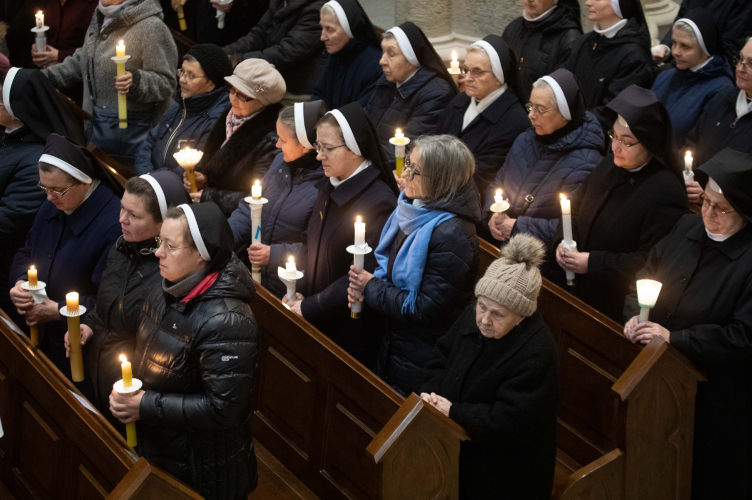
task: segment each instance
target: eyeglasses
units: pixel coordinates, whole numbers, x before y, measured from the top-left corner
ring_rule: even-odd
[[[339,148],[346,147],[346,145],[344,145],[329,147],[321,144],[317,142],[316,141],[313,145],[318,154],[328,155],[334,150]]]
[[[230,97],[234,97],[240,101],[245,103],[255,100],[252,98],[247,97],[238,91],[234,88],[231,88],[229,91]]]
[[[465,66],[460,66],[460,70],[463,75],[468,75],[472,77],[473,78],[478,78],[487,73],[491,73],[491,71],[485,71],[475,68],[471,69]]]
[[[419,165],[411,163],[409,155],[406,155],[404,162],[404,169],[408,176],[410,181],[414,180],[414,176],[420,176],[421,174],[418,170]]]
[[[37,186],[41,189],[47,194],[51,194],[55,195],[59,197],[63,197],[67,192],[75,186],[75,184],[69,187],[63,191],[62,192],[50,189],[41,184],[41,181]]]
[[[705,206],[709,207],[712,212],[718,212],[722,215],[732,214],[736,212],[736,210],[732,210],[724,211],[718,209],[718,205],[710,202],[705,196],[704,192],[701,196],[703,209]]]
[[[540,116],[551,111],[556,108],[551,108],[545,109],[540,107],[540,106],[530,103],[529,103],[525,105],[525,109],[526,109],[528,113],[534,113]]]
[[[748,60],[746,61],[742,58],[738,56],[733,59],[734,66],[739,66],[740,64],[748,71],[752,72],[752,60]]]
[[[630,148],[640,143],[639,141],[631,144],[628,144],[620,139],[616,138],[614,130],[613,129],[608,132],[608,137],[617,142],[622,146],[626,148]]]
[[[178,69],[177,72],[177,76],[179,80],[182,76],[185,76],[187,81],[191,82],[196,79],[209,78],[205,76],[199,76],[193,75],[193,74],[182,69]]]
[[[160,247],[164,244],[167,250],[171,253],[175,251],[176,250],[182,249],[193,248],[193,246],[181,247],[175,247],[171,245],[166,242],[160,237],[156,237],[155,240],[157,245],[157,249],[162,248]]]

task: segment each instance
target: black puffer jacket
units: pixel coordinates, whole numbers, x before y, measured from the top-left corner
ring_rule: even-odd
[[[538,79],[551,73],[563,65],[569,57],[573,46],[582,33],[578,19],[573,11],[564,7],[558,7],[547,17],[541,21],[531,22],[520,17],[512,21],[504,31],[502,37],[515,54],[518,66],[518,88],[524,102],[528,101],[532,88],[532,84]]]
[[[235,256],[220,272],[214,283],[204,292],[187,302],[179,301],[158,287],[151,291],[143,307],[139,322],[134,359],[134,377],[143,381],[145,392],[141,401],[138,425],[139,454],[196,489],[208,500],[235,500],[250,493],[257,485],[256,459],[248,420],[251,414],[251,394],[258,353],[258,328],[248,303],[256,292],[250,273]]]
[[[200,202],[215,202],[228,219],[243,198],[250,190],[252,182],[263,178],[277,153],[276,145],[278,138],[276,132],[276,122],[282,105],[274,104],[267,107],[241,125],[223,146],[226,136],[226,118],[217,120],[207,139],[203,159],[195,170],[207,175],[207,186],[203,190]]]
[[[399,229],[390,253],[386,280],[371,278],[364,291],[366,305],[386,317],[386,331],[379,355],[376,374],[405,395],[419,391],[423,378],[422,368],[431,359],[434,345],[439,338],[444,335],[472,298],[479,264],[478,239],[475,226],[481,219],[480,198],[474,182],[470,180],[449,203],[425,206],[450,213],[456,216],[436,226],[431,234],[423,276],[415,302],[414,313],[401,307],[410,292],[392,284],[392,272],[395,259],[406,238],[405,234]]]

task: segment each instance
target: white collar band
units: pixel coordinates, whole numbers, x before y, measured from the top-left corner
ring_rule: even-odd
[[[556,9],[558,1],[555,1],[555,2],[554,6],[550,9],[544,12],[540,15],[534,18],[529,18],[524,8],[523,9],[523,17],[526,21],[531,22],[536,22],[544,19],[555,9]]]
[[[554,92],[560,113],[570,122],[572,118],[568,103],[562,89],[556,80],[549,76],[543,76],[540,80],[547,82]]]
[[[4,81],[3,86],[3,90],[2,94],[3,102],[4,106],[12,118],[16,118],[11,108],[10,99],[10,94],[13,82],[16,75],[20,68],[16,67],[12,67],[8,72]]]
[[[328,6],[333,9],[340,24],[345,32],[350,39],[354,38],[354,36],[349,25],[349,21],[344,10],[340,4],[335,0],[330,0],[323,6]]]
[[[711,55],[705,45],[703,36],[701,32],[695,22],[689,19],[685,18],[681,18],[673,24],[683,23],[690,27],[693,31],[704,54],[709,57]]]
[[[92,184],[92,178],[83,172],[67,162],[59,158],[44,153],[39,159],[39,163],[46,163],[54,166],[64,171],[79,181],[88,184]]]
[[[502,85],[505,84],[505,79],[499,56],[498,54],[491,44],[483,40],[480,40],[471,45],[471,47],[483,49],[487,54],[490,60],[493,73]]]
[[[201,235],[195,216],[191,208],[188,204],[182,204],[176,207],[182,209],[186,217],[193,240],[203,260],[209,262],[211,259]]]
[[[394,27],[386,31],[393,34],[403,54],[406,58],[413,66],[420,67],[420,63],[417,58],[410,42],[407,36],[403,30],[399,27]]]
[[[347,120],[341,112],[342,111],[336,109],[326,113],[334,116],[340,126],[347,147],[354,153],[359,156],[363,156],[361,152],[351,128]]]
[[[300,102],[294,104],[294,112],[295,130],[298,142],[309,150],[315,149],[308,139],[305,123],[304,110],[304,103]]]
[[[167,214],[167,204],[165,195],[159,183],[155,178],[148,174],[140,175],[140,178],[146,180],[150,184],[154,191],[157,197],[161,215],[163,222],[166,218]]]

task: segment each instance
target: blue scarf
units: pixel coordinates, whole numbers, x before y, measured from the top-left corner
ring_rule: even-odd
[[[399,195],[398,206],[385,224],[375,255],[378,266],[374,273],[375,278],[386,279],[390,253],[399,228],[408,236],[396,256],[392,272],[392,280],[394,284],[409,293],[402,306],[402,314],[407,308],[414,314],[415,303],[422,279],[427,257],[428,246],[434,228],[443,222],[456,216],[447,212],[414,206],[407,202],[404,191]]]

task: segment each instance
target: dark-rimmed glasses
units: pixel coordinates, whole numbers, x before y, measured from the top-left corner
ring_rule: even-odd
[[[748,71],[752,72],[752,60],[749,60],[745,61],[742,57],[738,56],[733,59],[733,63],[735,67],[740,65],[740,64]]]
[[[475,68],[471,69],[466,66],[461,66],[460,68],[460,72],[464,75],[468,75],[472,77],[473,78],[478,78],[487,73],[491,73],[491,71],[484,71],[477,68]]]
[[[238,91],[234,88],[230,88],[229,93],[231,97],[235,96],[234,97],[241,102],[242,102],[246,103],[254,100],[253,98],[247,97]]]
[[[317,153],[327,155],[327,156],[334,150],[339,148],[346,147],[346,145],[335,146],[331,147],[323,145],[317,142],[316,141],[313,145]]]
[[[608,133],[608,137],[617,142],[622,146],[626,148],[630,148],[640,143],[639,141],[634,143],[628,144],[615,136],[615,132],[612,128]]]
[[[731,214],[736,212],[736,210],[731,210],[723,211],[718,209],[718,205],[711,202],[707,199],[704,193],[700,195],[702,202],[702,207],[708,206],[713,213],[717,212],[723,215]]]
[[[404,163],[404,171],[407,175],[410,181],[413,181],[415,176],[419,176],[422,174],[417,170],[419,165],[411,163],[409,154],[405,156]]]

